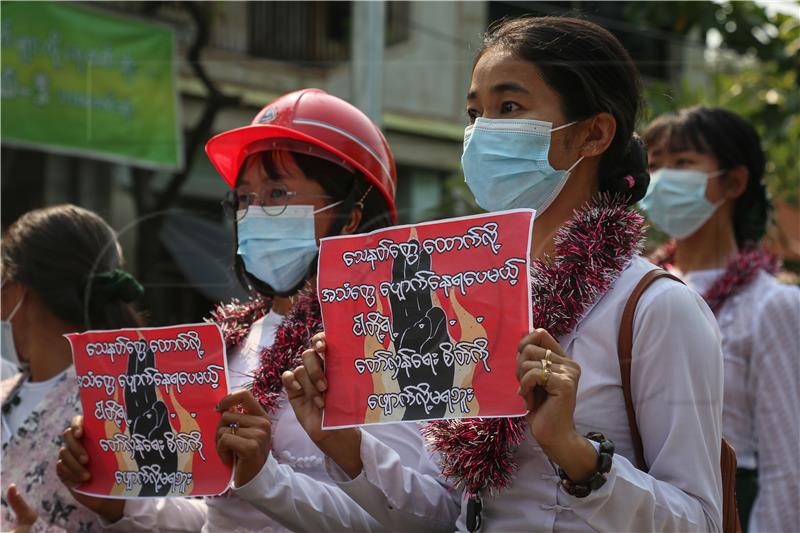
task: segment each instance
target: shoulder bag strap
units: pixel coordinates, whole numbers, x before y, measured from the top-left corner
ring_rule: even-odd
[[[619,332],[618,345],[618,353],[623,393],[626,406],[629,428],[634,450],[637,468],[647,472],[648,467],[645,461],[642,442],[636,419],[636,415],[633,404],[631,388],[631,372],[633,333],[633,325],[636,307],[641,296],[648,287],[656,280],[660,278],[668,278],[683,283],[679,278],[662,269],[654,269],[644,275],[632,292],[623,311]]]

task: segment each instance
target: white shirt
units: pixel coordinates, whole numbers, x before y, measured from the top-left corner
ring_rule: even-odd
[[[108,526],[115,531],[202,531],[206,532],[285,531],[307,531],[311,532],[348,530],[367,531],[384,530],[383,526],[356,503],[330,479],[326,472],[323,455],[299,424],[289,403],[284,399],[277,413],[272,416],[272,450],[259,474],[247,484],[220,497],[205,498],[205,502],[180,498],[152,500],[127,500],[125,510],[125,518]],[[451,511],[449,521],[450,525],[458,511],[457,502],[450,496],[440,496],[442,486],[437,479],[438,469],[426,452],[421,436],[414,424],[390,424],[371,428],[368,433],[402,459],[402,464],[430,483],[440,500],[448,500]],[[259,348],[273,344],[275,330],[281,318],[271,313],[254,324],[241,348],[234,353],[229,362],[229,377],[234,388],[250,381],[248,374],[257,367]]]
[[[276,313],[271,312],[252,324],[247,336],[239,349],[234,350],[229,356],[228,367],[229,390],[232,391],[246,387],[253,379],[252,373],[258,368],[261,351],[273,344],[275,333],[283,317]]]
[[[800,416],[796,413],[800,403],[800,292],[797,287],[780,284],[772,275],[760,272],[753,281],[734,294],[723,304],[718,313],[725,365],[725,384],[723,418],[723,435],[736,450],[738,467],[758,470],[759,491],[751,515],[749,531],[800,531]],[[689,272],[683,276],[687,284],[704,294],[725,270],[719,269]]]
[[[19,399],[19,403],[15,405],[16,400],[8,400],[12,403],[8,412],[2,414],[2,444],[4,445],[17,431],[37,407],[48,392],[58,381],[65,374],[66,369],[53,377],[45,381],[35,382],[31,382],[29,378],[24,381],[12,398],[15,396]]]
[[[609,291],[584,315],[573,332],[558,339],[564,350],[582,366],[574,421],[579,432],[600,431],[616,443],[616,453],[605,485],[582,500],[569,495],[560,488],[558,474],[530,433],[515,453],[519,467],[512,485],[496,496],[483,494],[483,531],[720,531],[722,526],[720,457],[723,366],[719,333],[714,317],[701,297],[687,287],[670,280],[657,280],[641,297],[634,320],[633,362],[631,370],[632,394],[649,473],[636,469],[621,386],[617,352],[617,341],[623,307],[635,285],[654,266],[642,258],[635,258]],[[400,467],[391,450],[364,434],[361,448],[364,469],[359,477],[339,485],[375,516],[384,508],[400,507],[404,511],[433,519],[440,510],[430,503],[430,494],[415,490],[414,473]],[[456,528],[465,531],[466,503],[462,498],[462,507]],[[336,474],[336,466],[328,462],[332,474]]]

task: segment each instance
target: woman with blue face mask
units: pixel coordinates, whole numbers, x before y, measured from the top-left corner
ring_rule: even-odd
[[[770,206],[764,182],[765,159],[759,136],[753,127],[740,117],[726,109],[697,107],[658,117],[643,133],[649,149],[651,185],[641,204],[654,224],[673,239],[654,253],[652,260],[676,274],[704,297],[718,319],[722,335],[725,372],[723,434],[737,451],[737,497],[742,526],[752,531],[800,531],[800,511],[795,503],[800,501],[800,461],[797,454],[800,425],[796,410],[800,402],[800,388],[796,379],[800,372],[800,290],[780,284],[773,275],[778,262],[758,246],[765,232]]]
[[[374,531],[386,528],[336,486],[327,473],[323,454],[305,433],[285,399],[280,374],[296,366],[312,335],[322,328],[314,286],[319,238],[367,231],[396,223],[395,196],[397,177],[392,154],[379,128],[354,106],[321,90],[307,89],[282,96],[261,110],[250,125],[223,133],[208,141],[206,153],[230,188],[223,205],[234,225],[237,239],[235,265],[241,282],[254,293],[251,302],[222,305],[211,315],[225,335],[232,388],[245,387],[224,398],[217,407],[222,414],[217,434],[217,452],[225,462],[235,464],[231,492],[202,501],[177,498],[126,502],[101,510],[110,527],[122,531],[167,530],[172,531]],[[431,487],[439,488],[438,471],[425,452],[421,435],[412,423],[376,426],[370,435],[393,451]],[[85,452],[79,441],[80,427],[76,423],[68,433],[68,446],[62,451],[66,484],[82,482],[88,473],[79,459]],[[435,493],[433,497],[452,518],[458,508],[451,495]]]
[[[2,240],[2,294],[0,298],[0,315],[3,325],[2,357],[17,360],[22,371],[0,382],[3,498],[0,502],[0,529],[21,531],[31,525],[34,531],[57,530],[96,532],[103,529],[97,517],[75,503],[73,497],[56,476],[56,457],[65,422],[81,412],[81,408],[71,350],[64,334],[101,329],[114,329],[142,326],[141,319],[130,304],[143,294],[143,289],[133,277],[123,270],[122,252],[113,229],[97,214],[77,206],[66,204],[30,211],[19,218],[5,233]]]
[[[533,331],[520,341],[517,353],[495,354],[491,357],[515,357],[519,391],[531,411],[520,419],[447,420],[430,424],[425,430],[433,449],[441,454],[443,473],[465,491],[455,529],[490,531],[654,531],[719,530],[723,527],[720,459],[721,445],[722,359],[718,332],[712,312],[698,295],[678,281],[661,277],[652,283],[624,319],[623,312],[637,288],[650,281],[656,267],[639,256],[644,220],[629,207],[643,197],[649,181],[644,144],[633,134],[641,96],[639,76],[629,55],[608,31],[581,19],[546,17],[502,21],[488,30],[475,61],[465,102],[468,117],[462,162],[466,182],[479,205],[490,211],[524,207],[537,209],[531,242],[533,277]],[[341,430],[332,437],[315,428],[315,439],[324,440],[330,458],[340,467],[339,480],[349,495],[377,516],[385,506],[432,518],[437,510],[414,490],[414,473],[400,466],[393,453],[360,430]],[[324,332],[304,355],[304,366],[283,379],[296,411],[314,420],[310,398],[324,402],[325,385],[319,356],[326,351]],[[628,358],[618,356],[623,341],[631,343]],[[626,323],[628,336],[620,334]]]

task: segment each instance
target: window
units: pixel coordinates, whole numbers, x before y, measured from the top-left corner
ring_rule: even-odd
[[[387,47],[407,41],[409,38],[409,30],[410,8],[412,2],[401,1],[385,2],[385,14],[386,18],[385,27],[385,43]]]
[[[337,2],[302,1],[298,2],[248,2],[249,46],[249,53],[258,57],[287,61],[295,61],[321,63],[333,61],[344,61],[349,59],[351,7],[349,2]]]
[[[302,62],[310,66],[317,66],[332,62],[348,61],[350,57],[353,11],[353,2],[298,1],[294,2],[249,2],[248,7],[249,53],[254,56],[283,61]],[[386,2],[385,43],[390,46],[409,39],[409,16],[410,4],[406,2]]]

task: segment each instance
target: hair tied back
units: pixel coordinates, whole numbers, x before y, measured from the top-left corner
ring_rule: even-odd
[[[144,293],[144,287],[130,274],[121,268],[117,268],[110,271],[93,274],[88,281],[90,285],[91,299],[94,305],[101,306],[114,301],[121,301],[126,303],[130,303],[139,299]]]

